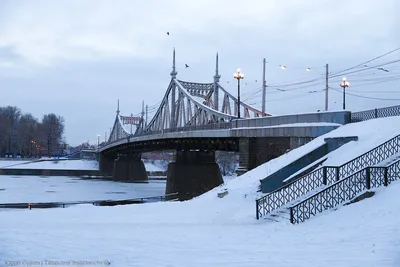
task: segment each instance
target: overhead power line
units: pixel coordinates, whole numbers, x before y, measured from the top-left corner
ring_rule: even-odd
[[[384,98],[372,97],[364,96],[360,95],[347,92],[346,91],[346,95],[350,95],[356,97],[368,99],[380,100],[387,101],[399,101],[400,99],[400,98]],[[330,89],[331,89],[337,92],[341,93],[343,92],[339,89],[330,87]]]
[[[367,61],[361,63],[354,66],[340,71],[332,74],[333,75],[335,75],[346,71],[351,70],[358,67],[362,66],[376,60],[386,56],[400,50],[400,47],[397,48],[381,55]]]

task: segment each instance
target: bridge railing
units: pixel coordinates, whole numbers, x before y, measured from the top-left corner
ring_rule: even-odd
[[[215,123],[202,125],[192,126],[187,126],[183,127],[173,128],[162,130],[147,132],[138,133],[136,136],[159,134],[175,132],[191,131],[210,130],[228,129],[232,128],[232,122],[223,122],[219,123]]]
[[[211,130],[215,130],[232,129],[234,124],[232,123],[234,122],[223,122],[219,123],[215,123],[203,125],[194,126],[189,126],[174,128],[162,130],[136,133],[138,134],[128,136],[127,138],[132,138],[136,137],[153,135],[170,133],[177,132],[188,132],[192,131]],[[104,144],[98,147],[100,148],[117,142],[123,139],[119,139],[111,142],[103,143]]]
[[[356,112],[352,112],[351,115],[351,122],[358,122],[372,119],[379,118],[395,116],[399,116],[400,114],[400,105],[396,105],[398,106],[394,106],[383,108],[379,108],[364,111]]]

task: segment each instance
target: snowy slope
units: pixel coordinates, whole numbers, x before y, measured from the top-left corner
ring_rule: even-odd
[[[296,160],[324,143],[324,138],[331,137],[359,136],[358,141],[353,141],[346,144],[337,150],[330,153],[328,158],[323,165],[339,165],[348,161],[392,138],[400,134],[400,117],[389,117],[344,125],[333,131],[317,138],[303,146],[293,150],[254,169],[242,175],[217,189],[207,193],[217,195],[215,191],[227,188],[230,192],[236,192],[242,196],[246,195],[254,201],[261,194],[255,192],[260,184],[260,180],[277,171],[281,168]]]
[[[161,172],[165,171],[165,170],[156,165],[149,162],[144,162],[145,166],[147,172]]]
[[[251,266],[294,266],[299,267],[324,266],[347,267],[351,266],[374,267],[400,267],[400,206],[397,201],[400,190],[400,183],[395,183],[387,188],[380,188],[376,196],[358,203],[343,207],[337,211],[324,213],[301,225],[292,225],[286,222],[270,223],[256,221],[250,216],[243,218],[235,217],[235,211],[226,213],[220,203],[199,201],[194,201],[110,207],[81,206],[64,209],[9,211],[0,212],[0,259],[25,260],[88,260],[109,261],[112,266],[178,266],[218,266],[222,267]],[[229,206],[240,204],[241,200],[231,203],[222,199]]]
[[[59,260],[109,260],[112,266],[216,266],[225,267],[248,266],[295,266],[304,267],[317,266],[354,267],[400,266],[400,206],[397,201],[400,190],[400,183],[396,182],[385,188],[380,188],[374,197],[351,205],[342,207],[335,211],[327,211],[300,225],[291,225],[287,220],[278,223],[255,220],[255,200],[260,179],[293,161],[322,143],[325,137],[359,136],[359,141],[347,145],[346,149],[330,160],[340,162],[357,155],[399,134],[400,117],[392,117],[342,126],[338,129],[255,169],[237,178],[231,179],[225,184],[191,201],[110,207],[78,206],[64,209],[0,211],[0,259]],[[216,193],[228,188],[229,194],[223,198],[218,198]]]

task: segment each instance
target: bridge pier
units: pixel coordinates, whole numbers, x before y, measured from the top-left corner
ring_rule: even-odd
[[[113,174],[114,166],[114,161],[115,159],[111,157],[107,157],[102,153],[100,153],[99,156],[99,169],[102,175],[108,176]]]
[[[215,161],[215,151],[192,151],[186,150],[184,151],[177,151],[175,162],[169,163],[168,168],[166,191],[166,194],[178,193],[179,200],[187,200],[200,195],[222,184],[223,180],[218,164]]]
[[[297,147],[300,146],[299,142],[305,142],[300,145],[312,140],[301,140],[296,142],[290,137],[256,137],[252,138],[239,138],[239,168],[236,174],[240,175],[244,173],[249,170],[253,169],[260,165],[284,154],[288,151]]]
[[[126,181],[130,180],[137,181],[148,181],[148,176],[144,164],[141,159],[141,155],[139,154],[125,155],[127,154],[120,154],[117,159],[115,159],[114,163],[113,180],[120,181]]]

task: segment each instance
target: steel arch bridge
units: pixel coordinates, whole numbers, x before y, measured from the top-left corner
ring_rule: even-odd
[[[171,79],[164,96],[155,114],[149,123],[145,122],[143,112],[141,117],[121,116],[118,105],[116,118],[107,142],[102,150],[112,147],[112,143],[116,142],[122,139],[130,139],[132,142],[136,136],[149,135],[159,133],[181,131],[205,130],[209,129],[222,128],[238,117],[238,99],[227,91],[219,82],[220,78],[218,67],[218,53],[216,56],[216,67],[213,82],[209,83],[201,83],[189,82],[177,79],[177,74],[175,60],[175,48],[173,51],[173,64],[171,74]],[[240,113],[244,115],[242,119],[251,118],[255,118],[270,115],[255,108],[241,101],[240,104]],[[135,132],[129,131],[126,125],[136,125]]]

